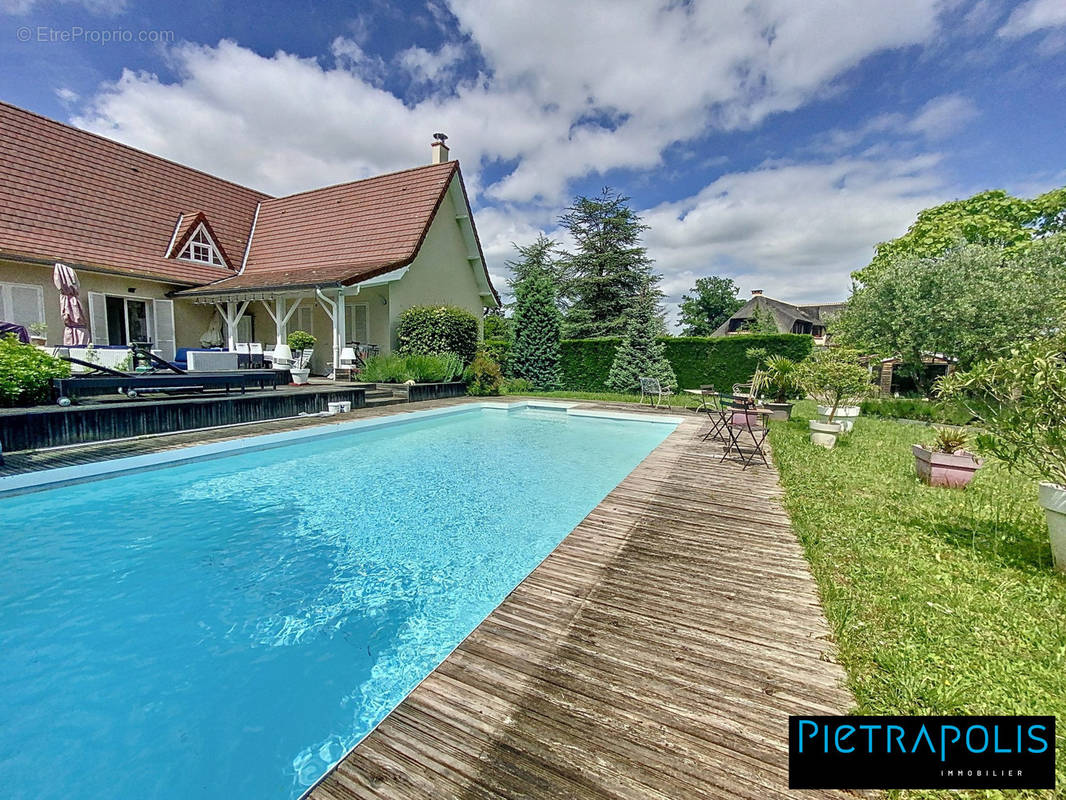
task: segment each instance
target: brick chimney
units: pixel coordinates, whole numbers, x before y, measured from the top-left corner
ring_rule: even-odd
[[[752,296],[759,296],[763,295],[763,290],[761,289],[752,289],[751,292]]]
[[[449,161],[449,149],[445,143],[448,137],[442,133],[435,133],[433,136],[435,140],[431,146],[432,155],[431,164],[440,164]]]

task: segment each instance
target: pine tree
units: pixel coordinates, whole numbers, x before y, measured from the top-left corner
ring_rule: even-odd
[[[560,360],[561,315],[557,305],[558,290],[552,275],[546,271],[533,271],[515,287],[515,309],[513,317],[514,338],[510,360],[510,367],[514,377],[529,380],[537,390],[551,390],[559,388],[560,382],[559,364]]]
[[[638,295],[630,312],[624,336],[616,352],[606,383],[610,389],[620,392],[633,392],[639,390],[639,377],[648,377],[657,379],[663,387],[677,388],[677,380],[671,365],[665,356],[663,343],[659,339],[661,332],[661,321],[658,315],[657,299],[650,287]]]
[[[566,257],[562,290],[571,303],[564,322],[564,335],[568,338],[584,338],[622,335],[626,328],[626,318],[637,296],[644,291],[650,291],[657,302],[662,295],[656,287],[660,277],[652,273],[652,263],[641,243],[641,234],[647,228],[629,205],[629,198],[605,188],[598,198],[579,196],[559,220],[576,242],[576,252]]]
[[[557,242],[540,233],[535,241],[531,244],[523,246],[517,244],[513,245],[518,254],[517,259],[506,262],[512,274],[507,282],[512,294],[516,294],[518,285],[533,273],[549,273],[557,284],[561,279],[560,249]]]

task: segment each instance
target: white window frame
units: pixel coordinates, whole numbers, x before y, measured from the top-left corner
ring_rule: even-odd
[[[4,282],[0,284],[0,321],[15,323],[13,289],[31,290],[37,295],[37,318],[34,322],[46,323],[44,304],[44,294],[43,289],[40,285]]]
[[[145,306],[146,327],[150,340],[155,344],[154,298],[150,298],[104,293],[105,298],[123,299],[123,313],[122,322],[127,347],[133,342],[130,332],[129,318],[129,302],[139,303]],[[105,325],[109,324],[109,319],[105,321]]]
[[[360,342],[358,343],[365,344],[369,343],[369,329],[370,325],[369,314],[369,303],[360,303],[346,302],[345,309],[345,343]],[[355,316],[352,311],[360,306],[364,309],[365,331],[365,338],[357,338],[353,335],[357,333],[354,328]],[[353,336],[347,336],[350,328]]]
[[[226,264],[216,243],[206,228],[205,224],[200,222],[186,241],[178,258],[187,262],[225,268]],[[203,249],[205,255],[201,258],[194,254],[197,249]]]

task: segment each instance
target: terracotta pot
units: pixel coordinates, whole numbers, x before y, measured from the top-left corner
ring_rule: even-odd
[[[983,460],[965,451],[961,451],[951,454],[934,451],[920,445],[912,445],[912,451],[915,457],[915,467],[917,476],[922,482],[934,487],[963,488],[972,480],[974,474],[983,465]]]
[[[1039,488],[1039,501],[1046,513],[1053,558],[1054,568],[1059,571],[1066,572],[1066,487],[1048,482],[1041,482]]]
[[[769,418],[775,421],[789,421],[794,403],[783,403],[767,402],[766,407],[773,412]]]
[[[836,422],[831,423],[814,420],[810,420],[809,424],[810,436],[810,441],[814,444],[831,450],[835,445],[838,437],[842,431],[840,424]]]

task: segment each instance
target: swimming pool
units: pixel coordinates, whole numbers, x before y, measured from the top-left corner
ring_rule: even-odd
[[[209,458],[0,498],[0,782],[7,798],[147,797],[292,798],[299,796],[378,722],[478,624],[677,424],[673,417],[652,421],[587,416],[574,409],[483,404],[334,426],[198,448],[126,464],[142,467],[154,460],[214,454]],[[77,478],[57,470],[51,480]]]

